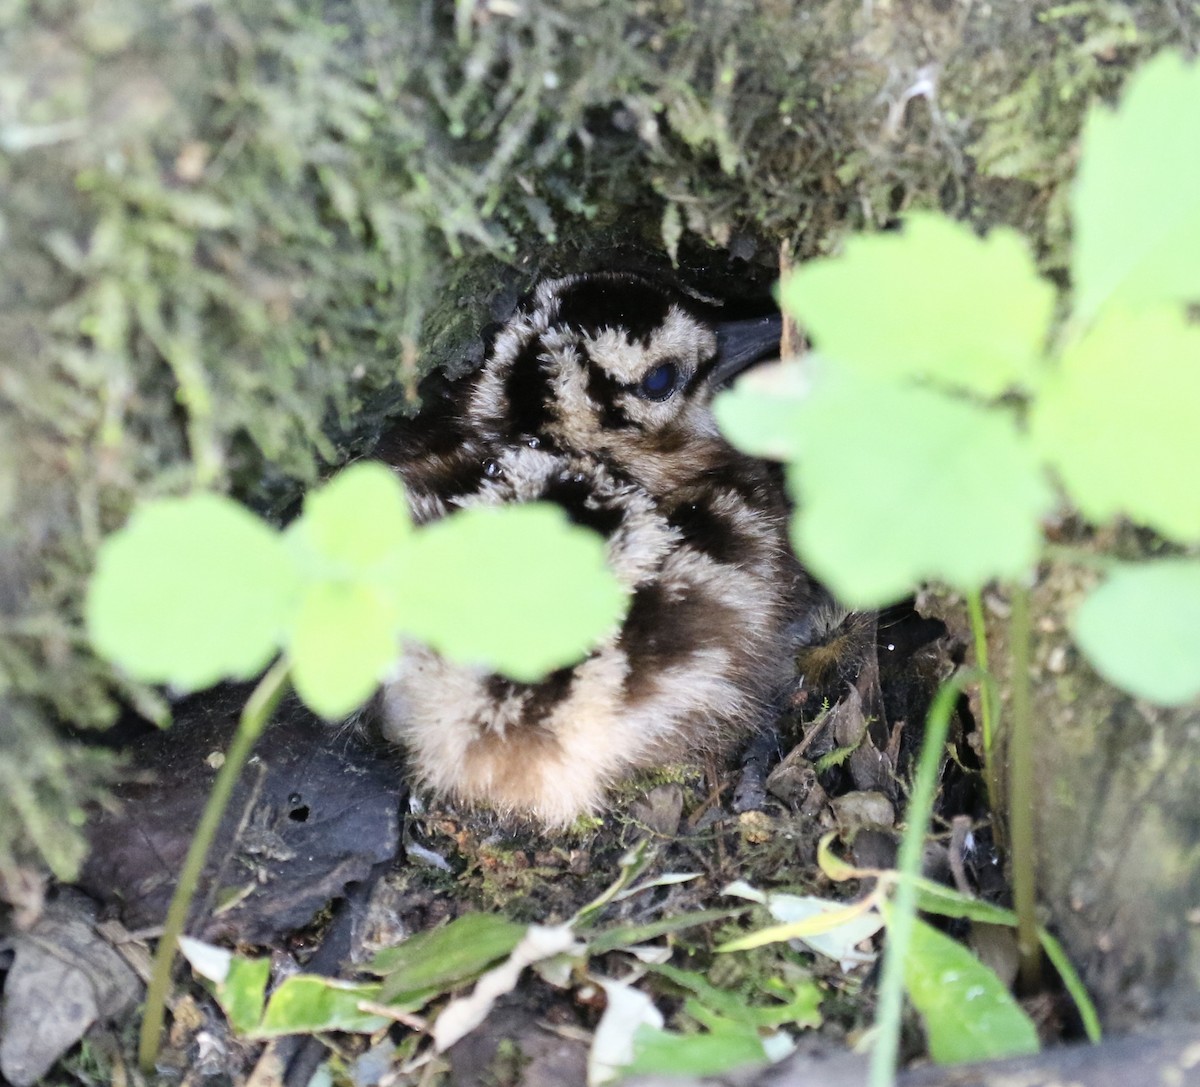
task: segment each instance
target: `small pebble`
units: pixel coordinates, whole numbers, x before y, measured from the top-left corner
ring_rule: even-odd
[[[895,812],[891,801],[881,793],[870,791],[860,791],[833,798],[830,802],[838,821],[842,826],[849,827],[870,825],[889,827],[895,825]]]

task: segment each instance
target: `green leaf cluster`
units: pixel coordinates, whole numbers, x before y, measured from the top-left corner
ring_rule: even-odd
[[[791,1030],[820,1026],[823,990],[803,971],[786,979],[758,975],[726,988],[702,973],[668,965],[671,942],[660,947],[651,942],[740,915],[746,907],[668,913],[637,925],[617,920],[597,925],[598,914],[614,901],[687,880],[691,873],[670,873],[637,883],[649,855],[643,844],[626,854],[621,872],[603,895],[583,910],[555,935],[560,951],[530,955],[530,940],[545,939],[553,930],[520,924],[496,914],[466,913],[443,926],[412,935],[395,946],[382,949],[361,970],[365,980],[344,980],[304,974],[282,979],[271,991],[268,960],[249,958],[183,936],[178,943],[195,972],[208,983],[236,1033],[247,1038],[268,1038],[290,1033],[337,1031],[373,1033],[393,1020],[415,1027],[440,1051],[449,1019],[456,1022],[449,1035],[456,1040],[483,1022],[496,998],[509,990],[531,966],[545,983],[557,988],[601,986],[609,998],[604,1020],[596,1031],[590,1065],[624,1075],[674,1065],[707,1074],[781,1058],[794,1047]],[[682,1030],[665,1030],[650,993],[634,987],[648,971],[661,985],[683,994]],[[601,970],[614,952],[631,955],[638,965],[625,981],[606,976]],[[461,991],[475,984],[470,996]]]
[[[791,986],[776,978],[767,983],[775,1002],[766,1005],[752,1004],[739,994],[715,986],[699,973],[662,964],[651,967],[653,972],[671,981],[687,994],[682,1011],[704,1029],[699,1032],[678,1032],[643,1024],[634,1035],[634,1059],[623,1071],[628,1075],[681,1074],[715,1076],[739,1067],[776,1059],[792,1047],[789,1037],[776,1031],[785,1026],[816,1027],[823,1021],[819,1011],[822,994],[816,983],[807,978]],[[782,1042],[788,1049],[775,1050]]]
[[[1043,552],[1041,521],[1055,506],[1055,486],[1091,521],[1127,517],[1187,550],[1200,545],[1200,329],[1186,315],[1185,304],[1200,299],[1200,196],[1193,181],[1200,166],[1200,66],[1164,52],[1132,78],[1117,112],[1098,105],[1087,119],[1071,201],[1076,241],[1072,257],[1073,306],[1057,339],[1051,336],[1055,294],[1014,232],[996,228],[985,238],[938,215],[914,212],[899,232],[849,239],[842,256],[805,265],[782,281],[781,304],[811,332],[818,351],[785,373],[743,385],[717,403],[718,416],[731,439],[752,452],[785,457],[799,509],[792,532],[809,566],[847,603],[873,608],[902,597],[919,581],[936,577],[967,593],[992,580],[1025,576]],[[1200,565],[1182,560],[1115,571],[1078,613],[1076,639],[1100,672],[1134,694],[1171,704],[1200,695]]]
[[[526,927],[494,915],[466,914],[440,928],[416,935],[398,946],[382,951],[365,969],[382,980],[358,982],[302,973],[285,978],[267,997],[266,991],[270,974],[269,958],[246,958],[187,938],[180,943],[194,970],[208,980],[233,1029],[249,1038],[269,1038],[287,1034],[338,1031],[371,1033],[389,1024],[387,1019],[359,1007],[364,1003],[389,1007],[399,1013],[420,1009],[433,999],[469,983],[514,949]]]
[[[146,502],[102,546],[86,604],[87,625],[96,648],[138,679],[193,691],[225,678],[250,678],[282,651],[299,695],[312,710],[328,718],[342,717],[362,703],[395,666],[404,638],[426,642],[453,659],[529,681],[578,659],[619,621],[626,597],[605,563],[604,543],[596,534],[570,524],[560,509],[543,504],[467,509],[426,528],[412,525],[400,481],[384,465],[362,461],[310,494],[300,517],[282,534],[229,499],[206,493]]]
[[[1033,1023],[993,970],[961,944],[916,918],[903,958],[903,985],[924,1023],[931,1055],[941,1063],[982,1060],[1036,1052],[1039,1040]],[[767,927],[717,949],[726,952],[784,940],[826,938],[836,942],[861,939],[863,920],[871,921],[870,932],[887,923],[890,938],[898,907],[878,888],[866,899],[850,904],[829,903],[831,911]],[[1016,928],[1018,918],[1013,911],[973,898],[923,877],[913,878],[917,906],[922,912],[994,926]],[[1057,940],[1042,928],[1037,936],[1075,1002],[1089,1039],[1099,1041],[1099,1019],[1080,979]],[[756,1014],[769,1017],[756,1022],[760,1027],[778,1024],[783,1019],[768,1020],[774,1009],[743,1009],[739,1019]],[[707,992],[698,981],[691,981],[679,970],[667,974],[682,983],[701,998]],[[848,879],[881,875],[846,867],[837,878]],[[650,1061],[656,1060],[660,1041],[645,1031]],[[790,899],[775,892],[767,900],[773,916],[778,920],[781,912],[769,899]],[[743,884],[734,884],[725,893],[758,894]],[[842,864],[823,848],[822,867],[829,873],[829,863]],[[907,878],[899,873],[884,873],[889,883]],[[720,1011],[726,1005],[713,1002],[712,1007]]]

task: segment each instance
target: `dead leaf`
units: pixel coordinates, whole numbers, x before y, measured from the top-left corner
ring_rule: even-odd
[[[0,1013],[0,1074],[15,1087],[29,1087],[41,1078],[64,1053],[73,1046],[98,1019],[116,1019],[135,1004],[142,990],[137,977],[118,954],[93,928],[96,908],[84,896],[66,889],[46,907],[45,913],[28,931],[16,933],[11,942],[16,957],[7,976]]]
[[[432,1031],[436,1050],[441,1053],[483,1023],[498,998],[512,990],[526,967],[553,956],[582,949],[569,925],[549,926],[531,925],[507,960],[481,977],[470,995],[452,1001],[437,1018]]]

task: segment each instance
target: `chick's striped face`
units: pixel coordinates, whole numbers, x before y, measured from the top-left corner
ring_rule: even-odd
[[[542,284],[529,307],[510,322],[497,339],[477,390],[475,407],[497,439],[536,442],[568,450],[607,455],[618,462],[643,462],[648,453],[671,458],[697,437],[717,438],[709,407],[708,375],[717,358],[717,339],[714,330],[653,285],[628,275],[567,278]]]

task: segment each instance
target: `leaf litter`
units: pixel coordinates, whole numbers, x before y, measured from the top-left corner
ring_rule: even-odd
[[[648,783],[631,784],[605,817],[554,838],[415,800],[389,848],[440,862],[399,864],[376,881],[339,980],[304,973],[295,927],[311,947],[328,923],[318,905],[289,929],[269,902],[292,894],[286,879],[265,896],[253,884],[220,928],[209,921],[200,930],[254,947],[298,946],[286,977],[259,956],[225,952],[223,969],[196,965],[213,954],[189,943],[189,957],[243,1039],[264,1039],[296,1032],[316,1034],[347,1057],[390,1035],[392,1083],[415,1083],[433,1067],[476,1071],[503,1065],[512,1047],[502,1033],[519,1020],[521,1045],[535,1051],[546,1032],[583,1083],[600,1084],[624,1073],[690,1069],[697,1074],[779,1059],[812,1030],[843,1034],[864,1029],[871,1021],[871,989],[864,982],[874,958],[882,915],[842,896],[874,878],[853,865],[895,854],[895,827],[840,819],[831,800],[883,791],[899,801],[924,706],[958,651],[941,626],[901,607],[876,618],[851,612],[798,657],[796,683],[781,705],[778,728],[784,763],[812,780],[804,795],[769,785],[757,810],[738,812],[728,806],[737,767],[708,782],[685,770],[658,783],[674,814],[636,803]],[[839,886],[818,866],[819,838],[835,833],[858,875]],[[287,784],[297,765],[267,757],[268,772],[279,774],[241,807],[243,831],[258,800],[273,796],[296,801]],[[962,779],[949,794],[977,820],[986,813],[968,772],[948,762],[946,774]],[[296,861],[278,841],[268,853],[284,872]],[[381,778],[376,787],[394,808],[402,797]],[[365,758],[343,737],[336,757]],[[833,762],[823,757],[841,744],[856,756]],[[227,920],[259,911],[273,921]],[[956,741],[970,764],[962,721]],[[381,842],[380,832],[357,825],[357,833]],[[136,915],[137,900],[109,907]],[[324,885],[324,900],[338,899],[338,887]],[[523,1083],[518,1069],[506,1082]]]

